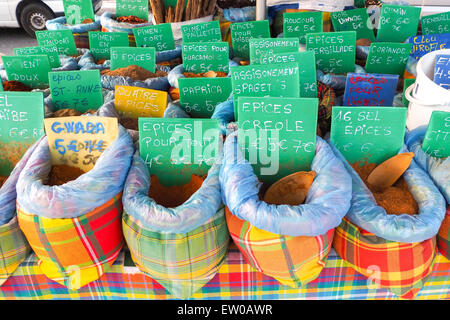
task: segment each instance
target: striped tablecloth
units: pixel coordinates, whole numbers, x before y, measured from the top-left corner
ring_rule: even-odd
[[[238,250],[233,245],[229,252],[227,259],[220,269],[218,274],[199,292],[191,298],[196,299],[310,299],[398,299],[395,295],[368,282],[367,278],[356,272],[337,256],[333,248],[330,254],[326,266],[317,279],[300,289],[295,289],[282,285],[277,281],[254,270],[246,263]],[[142,273],[133,265],[128,252],[122,251],[111,270],[99,279],[76,291],[72,291],[44,276],[38,268],[36,256],[32,254],[23,262],[15,272],[0,288],[0,299],[91,299],[95,300],[116,299],[174,299],[161,285]],[[417,299],[450,299],[450,260],[438,254],[432,276],[418,294]]]

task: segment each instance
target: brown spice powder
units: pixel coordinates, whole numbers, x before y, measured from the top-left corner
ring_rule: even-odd
[[[116,21],[124,23],[137,24],[146,23],[147,21],[147,20],[139,18],[136,16],[130,15],[128,16],[123,16],[116,18]]]
[[[153,73],[139,66],[135,65],[130,65],[130,66],[113,70],[105,69],[101,71],[101,75],[112,76],[123,76],[132,78],[134,80],[138,80],[143,81],[147,79],[154,78],[163,77],[167,76],[167,72],[162,71],[157,69],[155,73]]]
[[[8,176],[0,176],[0,188],[1,188],[8,178]]]
[[[121,118],[120,117],[119,122],[123,127],[127,129],[132,130],[138,131],[138,118]]]
[[[186,184],[179,186],[166,187],[160,184],[158,177],[155,175],[151,175],[151,184],[149,192],[149,197],[155,200],[158,204],[163,206],[167,208],[173,208],[179,206],[187,201],[202,185],[204,178],[196,175],[192,175],[190,182]]]
[[[57,186],[62,185],[70,181],[76,180],[80,176],[85,173],[85,172],[78,168],[65,165],[53,165],[50,172],[48,181],[46,185],[51,186]]]
[[[18,81],[12,80],[11,81],[7,81],[3,83],[3,90],[6,91],[22,91],[29,92],[33,90],[32,88]]]
[[[409,215],[418,214],[419,210],[418,205],[411,193],[410,194],[409,188],[406,182],[402,177],[392,186],[381,192],[377,192],[366,182],[367,178],[377,165],[378,164],[370,163],[366,162],[361,166],[361,162],[356,162],[351,165],[372,193],[378,205],[384,208],[388,214],[411,214]]]

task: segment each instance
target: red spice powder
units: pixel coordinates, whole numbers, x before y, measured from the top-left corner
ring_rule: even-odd
[[[417,203],[410,192],[407,184],[403,177],[399,178],[395,184],[381,192],[377,192],[365,181],[369,175],[375,168],[378,164],[370,163],[370,165],[367,161],[361,166],[361,162],[356,162],[351,165],[353,168],[359,175],[363,181],[372,193],[378,205],[384,208],[388,214],[411,214],[409,215],[418,214],[419,210]]]
[[[76,180],[78,177],[85,173],[85,172],[78,168],[65,165],[53,165],[49,174],[49,179],[46,185],[51,186],[57,186],[62,185],[70,181]]]
[[[18,81],[12,80],[11,81],[7,81],[3,83],[3,90],[6,91],[23,91],[28,92],[33,90],[32,88]]]
[[[160,184],[158,177],[155,175],[151,175],[151,183],[149,193],[149,197],[155,200],[158,204],[163,206],[167,208],[173,208],[179,206],[187,201],[202,185],[204,178],[196,175],[192,175],[190,182],[186,184],[179,186],[166,187]]]

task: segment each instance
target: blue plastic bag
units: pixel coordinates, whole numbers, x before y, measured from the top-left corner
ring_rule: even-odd
[[[119,125],[119,134],[117,139],[109,146],[105,150],[97,161],[95,167],[75,180],[59,186],[47,186],[42,183],[46,180],[51,169],[51,161],[48,140],[46,136],[39,143],[20,174],[17,184],[17,202],[25,211],[45,218],[74,218],[90,212],[121,192],[130,167],[134,150],[131,138],[125,129]]]
[[[378,236],[387,240],[408,243],[422,242],[431,238],[437,234],[445,215],[446,208],[444,199],[426,172],[421,169],[413,159],[410,166],[403,175],[403,177],[408,185],[411,193],[419,206],[419,214],[415,215],[402,214],[398,215],[387,214],[384,208],[377,205],[373,195],[359,176],[332,143],[330,143],[331,148],[338,158],[340,158],[344,164],[352,179],[352,196],[351,207],[346,217],[354,224]],[[405,145],[398,153],[408,152]]]
[[[422,144],[428,126],[423,126],[417,128],[412,131],[406,133],[405,142],[409,151],[414,152],[416,162],[423,170],[427,172],[439,189],[445,198],[448,204],[450,204],[450,157],[444,158],[439,158],[431,157],[422,150]]]
[[[329,73],[325,73],[322,71],[317,69],[316,71],[317,81],[319,81],[325,84],[326,85],[331,87],[336,90],[340,90],[345,89],[347,75],[340,75]],[[364,69],[360,66],[355,64],[355,68],[354,73],[366,73]]]
[[[350,207],[351,193],[351,179],[340,160],[335,156],[326,142],[317,136],[316,153],[310,169],[316,172],[316,176],[306,198],[305,203],[297,206],[269,204],[260,200],[258,194],[262,185],[254,173],[251,165],[243,156],[237,143],[238,131],[232,133],[227,137],[224,147],[224,162],[220,171],[220,180],[223,196],[223,202],[236,217],[247,221],[255,227],[277,234],[292,236],[319,236],[338,226]]]
[[[76,33],[80,34],[82,33],[86,33],[90,31],[97,31],[101,30],[101,25],[100,16],[95,15],[95,20],[91,23],[71,25],[66,24],[66,17],[64,16],[58,17],[54,19],[47,20],[45,24],[48,30],[66,30],[68,29],[72,31],[72,33]]]
[[[220,130],[222,135],[226,135],[227,133],[227,127],[229,123],[235,120],[234,112],[233,95],[231,94],[229,98],[225,101],[221,103],[216,106],[212,116],[211,115],[211,119],[218,119],[219,121]]]
[[[235,8],[231,8],[223,9],[223,14],[225,19],[229,21],[234,23],[239,22],[253,21],[256,20],[256,7],[254,6],[247,6],[249,7]]]
[[[21,159],[14,168],[8,178],[0,189],[0,208],[2,208],[0,216],[0,226],[7,223],[15,216],[16,212],[16,185],[20,174],[24,168],[31,155],[38,145],[43,138],[42,136],[37,142],[30,146]]]

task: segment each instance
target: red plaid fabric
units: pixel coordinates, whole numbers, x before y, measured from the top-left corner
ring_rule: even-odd
[[[448,259],[450,260],[450,205],[448,205],[445,217],[438,234],[437,237],[437,242],[438,248],[440,253]]]

